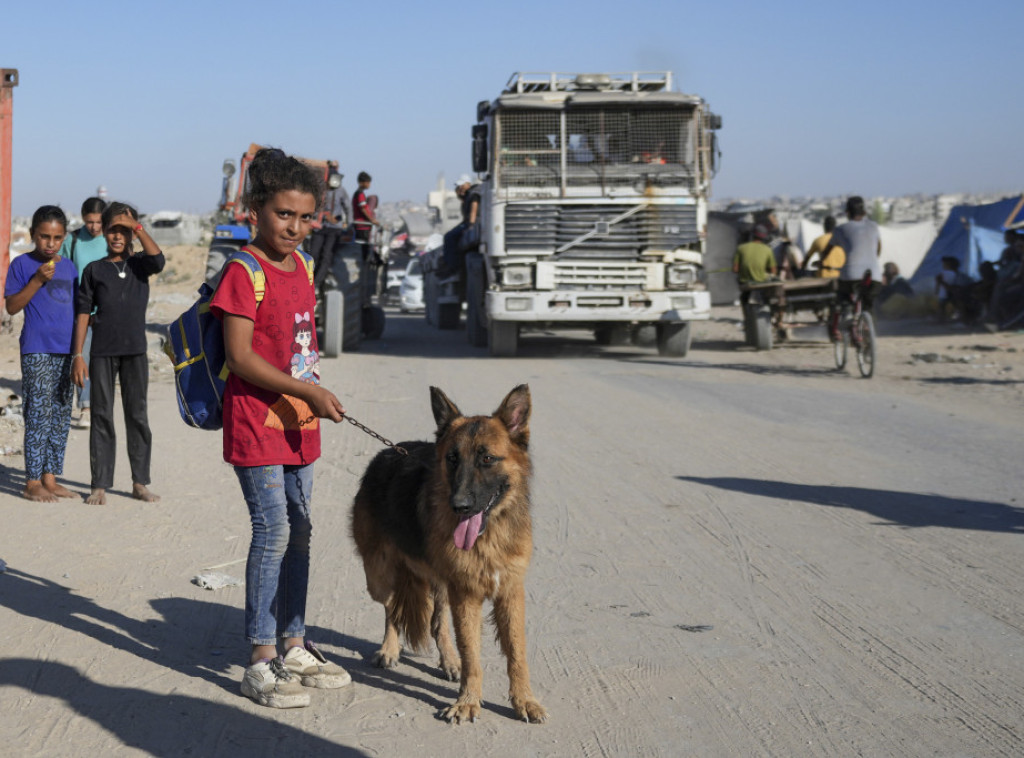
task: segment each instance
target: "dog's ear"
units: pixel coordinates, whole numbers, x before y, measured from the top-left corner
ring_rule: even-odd
[[[442,434],[453,421],[462,416],[460,411],[439,388],[431,386],[430,389],[432,410],[437,426],[438,435]]]
[[[528,447],[529,437],[529,419],[531,411],[531,399],[528,385],[523,384],[516,387],[508,394],[493,415],[505,425],[513,442],[524,448]]]

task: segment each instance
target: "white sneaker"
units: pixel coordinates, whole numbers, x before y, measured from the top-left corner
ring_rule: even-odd
[[[327,689],[339,688],[348,685],[351,681],[351,677],[342,667],[328,661],[322,653],[312,643],[307,641],[304,647],[295,646],[288,650],[283,661],[285,668],[300,679],[302,686],[309,687]]]
[[[79,429],[90,429],[90,414],[86,409],[80,413],[80,415],[76,425]]]
[[[282,660],[278,657],[270,660],[262,660],[246,668],[241,685],[241,693],[259,704],[274,708],[292,708],[305,707],[310,704],[310,696],[303,689],[296,677],[284,667]]]

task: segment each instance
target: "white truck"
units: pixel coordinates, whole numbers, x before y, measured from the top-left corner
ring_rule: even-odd
[[[691,346],[691,321],[709,318],[711,306],[702,268],[708,197],[718,154],[715,133],[722,123],[700,97],[672,91],[671,72],[606,74],[515,73],[495,101],[479,102],[473,134],[473,169],[479,177],[479,247],[454,267],[425,266],[437,280],[424,288],[436,302],[426,304],[441,328],[457,325],[464,300],[468,340],[498,356],[515,356],[521,329],[591,328],[600,344],[621,343],[644,328],[655,331],[659,354],[683,357]]]

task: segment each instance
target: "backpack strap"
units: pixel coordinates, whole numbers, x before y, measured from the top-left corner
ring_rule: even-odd
[[[235,253],[229,258],[228,263],[236,262],[242,265],[248,273],[253,284],[257,307],[265,296],[266,276],[257,257],[247,248],[243,248]]]
[[[314,274],[315,262],[312,256],[301,250],[297,250],[305,266],[310,284],[314,284]]]

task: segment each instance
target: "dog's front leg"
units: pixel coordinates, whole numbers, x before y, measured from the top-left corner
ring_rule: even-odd
[[[449,607],[448,594],[446,586],[436,582],[431,585],[432,589],[434,606],[431,621],[431,631],[438,650],[440,658],[439,665],[445,677],[452,681],[460,680],[460,663],[458,654],[452,643],[448,625]]]
[[[482,668],[480,662],[480,654],[483,596],[469,595],[454,587],[449,587],[449,595],[457,646],[461,659],[461,681],[459,694],[455,703],[442,711],[442,718],[454,723],[473,721],[480,715],[482,691]]]
[[[528,664],[526,657],[525,622],[525,594],[522,579],[513,580],[509,579],[502,586],[502,591],[494,598],[494,619],[500,644],[507,661],[507,670],[509,681],[509,695],[512,707],[518,717],[528,722],[541,723],[547,719],[547,712],[532,694]]]

